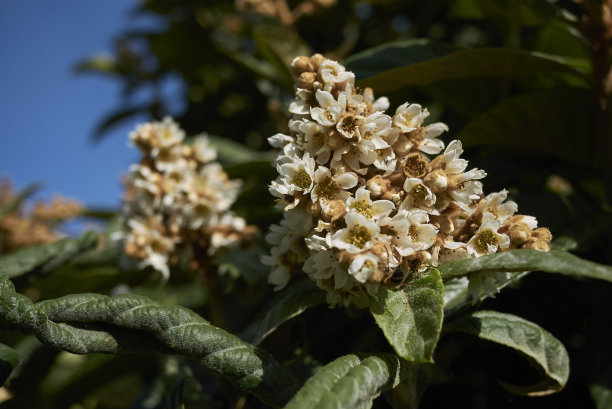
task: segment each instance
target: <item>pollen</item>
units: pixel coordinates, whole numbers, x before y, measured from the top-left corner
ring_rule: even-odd
[[[475,241],[475,247],[479,252],[484,253],[488,253],[488,245],[497,245],[497,239],[494,233],[489,230],[485,230],[478,235]]]
[[[366,227],[358,225],[357,224],[354,228],[349,231],[349,243],[359,248],[363,248],[371,239],[372,237],[370,233]]]
[[[295,172],[295,173],[292,179],[291,183],[301,189],[307,189],[311,186],[312,180],[312,179],[308,173],[303,167],[299,171]]]
[[[351,208],[364,215],[366,218],[371,219],[374,215],[375,214],[373,206],[367,201],[365,200],[355,202],[351,207]]]
[[[416,184],[418,185],[414,186],[410,193],[411,195],[411,202],[413,206],[426,206],[425,199],[426,198],[428,193],[426,188],[425,186],[421,184]]]
[[[332,199],[338,193],[340,189],[336,183],[331,176],[326,176],[322,181],[318,183],[316,193],[320,196],[327,199]]]
[[[418,238],[419,230],[418,232],[418,227],[415,225],[411,225],[409,228],[408,232],[408,236],[414,241],[416,242]]]

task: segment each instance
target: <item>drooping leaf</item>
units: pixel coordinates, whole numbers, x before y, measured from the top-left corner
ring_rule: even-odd
[[[612,386],[608,385],[604,385],[596,383],[594,383],[589,386],[590,392],[592,397],[595,402],[596,409],[608,409],[612,408]]]
[[[409,86],[420,86],[443,80],[466,78],[497,77],[527,75],[550,73],[569,74],[586,81],[585,76],[568,65],[568,61],[562,57],[508,48],[483,48],[458,50],[451,52],[437,44],[407,42],[398,46],[393,44],[374,49],[370,52],[365,52],[350,60],[349,69],[361,74],[358,85],[373,87],[378,94]],[[395,52],[386,58],[382,56],[387,50],[386,46]],[[408,56],[412,51],[416,54],[413,58]],[[364,79],[363,73],[371,75]],[[434,51],[428,51],[428,47],[433,47]],[[428,55],[434,58],[425,59]],[[362,64],[365,68],[361,69]]]
[[[9,254],[0,259],[0,274],[5,274],[12,278],[18,277],[34,270],[42,274],[47,273],[59,267],[78,255],[95,247],[98,241],[98,235],[94,232],[87,232],[78,239],[70,238],[64,239],[47,245],[43,244],[30,246]]]
[[[294,283],[280,293],[273,299],[263,315],[257,320],[248,326],[240,335],[242,339],[255,345],[257,345],[280,325],[290,319],[300,314],[309,308],[325,302],[325,292],[315,286],[313,282],[309,279],[305,279]]]
[[[20,360],[20,356],[18,352],[11,348],[1,343],[0,344],[0,386],[4,384],[10,375],[14,368],[18,365]]]
[[[417,409],[422,396],[430,382],[431,370],[434,365],[428,364],[410,363],[402,362],[400,374],[401,381],[393,390],[390,398],[394,408]]]
[[[411,281],[404,287],[396,289],[387,289],[380,287],[376,298],[371,297],[370,308],[378,326],[382,329],[385,336],[400,357],[410,362],[432,362],[433,353],[439,337],[443,319],[443,294],[444,288],[439,272],[434,269],[430,269]]]
[[[25,200],[35,192],[40,189],[40,184],[32,184],[23,189],[21,192],[0,206],[0,222],[7,215],[12,212],[18,209],[23,202]]]
[[[547,252],[540,252],[535,250],[520,249],[507,252],[492,254],[480,257],[453,261],[440,265],[438,269],[443,279],[463,276],[470,273],[483,271],[508,272],[541,271],[551,273],[558,273],[578,278],[593,278],[612,282],[612,267],[585,260],[564,251],[554,250]]]
[[[212,325],[191,310],[177,306],[165,306],[145,297],[133,295],[122,295],[111,297],[95,294],[76,294],[34,304],[26,297],[16,293],[13,284],[4,274],[0,279],[0,319],[5,325],[27,332],[31,332],[46,345],[73,353],[118,353],[124,351],[151,351],[182,354],[196,359],[205,367],[225,377],[243,390],[253,393],[269,405],[276,407],[284,405],[295,392],[297,384],[293,375],[265,352],[229,333]]]
[[[383,391],[395,387],[400,380],[400,363],[398,357],[382,353],[373,355],[347,355],[339,358],[323,367],[312,376],[285,407],[285,409],[324,409],[331,408],[364,409],[370,408],[374,399]]]
[[[100,141],[106,134],[109,130],[130,118],[137,115],[148,114],[151,106],[145,105],[140,106],[132,107],[123,107],[109,113],[99,121],[91,135],[92,140],[96,142]]]
[[[588,165],[593,157],[593,150],[598,145],[587,142],[596,134],[595,125],[596,101],[587,89],[562,87],[547,91],[522,94],[503,101],[475,118],[463,128],[457,137],[466,147],[487,145],[504,146],[540,152],[577,164]]]
[[[551,334],[537,325],[514,315],[485,310],[480,310],[444,326],[444,331],[460,331],[513,348],[531,360],[545,375],[546,379],[536,385],[528,386],[518,386],[502,383],[505,388],[514,393],[532,396],[541,396],[560,391],[565,385],[569,375],[569,358],[566,350],[562,343]]]

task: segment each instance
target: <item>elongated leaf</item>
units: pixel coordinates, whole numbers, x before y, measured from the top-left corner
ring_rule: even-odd
[[[359,81],[359,86],[371,86],[379,93],[395,90],[402,87],[429,84],[437,81],[450,79],[530,75],[538,73],[558,73],[569,74],[586,81],[584,75],[570,67],[562,57],[508,48],[487,48],[467,49],[446,53],[449,49],[442,48],[439,44],[415,43],[406,43],[401,53],[401,46],[388,57],[383,57],[388,48],[382,47],[350,60],[350,69],[362,74],[372,75]],[[441,55],[425,61],[426,55]],[[426,51],[427,47],[433,47],[433,51]],[[412,52],[416,53],[414,57],[407,56]],[[389,45],[389,49],[394,49],[395,45]],[[360,73],[361,66],[365,67]]]
[[[408,39],[384,44],[374,47],[353,55],[344,62],[348,70],[353,71],[357,78],[364,78],[373,77],[382,72],[396,68],[403,67],[432,60],[451,53],[458,50],[455,46],[426,39]]]
[[[351,354],[339,358],[319,370],[314,376],[310,378],[284,409],[325,409],[330,408],[363,409],[370,408],[374,399],[383,391],[395,387],[400,380],[400,363],[398,357],[388,354],[380,354],[362,356]]]
[[[271,160],[273,156],[272,152],[258,152],[244,145],[223,137],[208,135],[212,146],[217,150],[219,160],[226,164],[238,164],[246,162],[259,161],[267,159]]]
[[[487,340],[511,347],[527,357],[539,367],[546,377],[544,381],[532,386],[515,386],[503,383],[502,386],[514,393],[532,396],[541,396],[560,391],[565,385],[569,375],[569,358],[566,350],[562,343],[551,334],[537,325],[514,315],[484,310],[480,310],[445,326],[445,331],[459,331],[474,335]]]
[[[36,245],[27,247],[0,258],[0,274],[5,274],[12,278],[18,277],[36,269],[40,273],[47,273],[55,269],[82,253],[93,248],[97,245],[98,237],[97,233],[93,232],[87,232],[78,239],[68,238],[46,245]]]
[[[8,378],[15,367],[19,364],[20,358],[19,353],[13,349],[1,343],[0,344],[0,386],[3,385]]]
[[[432,362],[433,353],[439,337],[443,319],[443,285],[439,272],[434,269],[430,269],[401,288],[392,290],[380,287],[376,298],[371,297],[370,308],[378,326],[382,329],[385,336],[400,357],[410,362]]]
[[[26,199],[30,196],[35,192],[40,189],[41,186],[38,184],[33,184],[28,186],[24,189],[18,194],[0,206],[0,222],[7,215],[12,212],[18,209],[25,199]]]
[[[253,344],[257,345],[280,325],[290,319],[300,314],[309,308],[325,302],[325,292],[316,287],[310,279],[305,279],[292,284],[271,301],[269,306],[261,318],[254,322],[246,328],[240,336],[244,340]]]
[[[503,101],[489,110],[478,116],[462,129],[457,137],[466,147],[489,145],[513,147],[519,149],[534,150],[577,164],[588,165],[593,156],[596,144],[588,142],[595,133],[595,125],[596,101],[588,90],[564,87],[548,91],[523,94]]]
[[[26,332],[33,332],[40,341],[47,345],[74,353],[89,353],[93,352],[114,353],[132,349],[133,344],[141,343],[140,351],[155,350],[183,354],[197,359],[203,366],[222,375],[242,389],[254,394],[271,406],[277,407],[286,403],[296,390],[296,381],[292,374],[265,352],[214,326],[192,311],[178,306],[164,306],[146,297],[131,295],[109,297],[97,294],[77,294],[46,301],[33,305],[27,297],[16,293],[10,280],[5,275],[0,277],[0,322]],[[130,339],[119,334],[132,331]]]
[[[547,252],[541,252],[533,250],[519,249],[507,252],[492,254],[480,257],[453,261],[439,266],[438,268],[443,279],[462,276],[473,272],[488,271],[520,272],[529,271],[541,271],[551,273],[558,273],[579,278],[593,278],[612,282],[612,267],[585,260],[564,251],[554,250]]]

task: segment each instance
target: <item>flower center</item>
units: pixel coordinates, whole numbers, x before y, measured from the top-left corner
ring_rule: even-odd
[[[416,225],[412,225],[409,227],[408,234],[410,238],[411,238],[413,242],[416,242],[418,238],[418,228]]]
[[[330,175],[328,176],[318,183],[317,188],[317,193],[318,195],[327,199],[332,199],[338,192],[340,190],[337,184]]]
[[[413,154],[408,156],[404,165],[404,172],[407,177],[417,178],[421,178],[425,176],[427,163],[419,154]]]
[[[497,240],[495,235],[491,230],[486,230],[480,233],[477,237],[475,241],[475,247],[480,253],[484,253],[488,252],[488,244],[493,245],[497,244]]]
[[[349,243],[359,248],[363,248],[366,244],[371,239],[371,235],[367,228],[363,226],[355,225],[349,232],[350,237],[349,238]]]
[[[362,214],[367,218],[369,219],[373,217],[375,213],[373,207],[368,201],[364,200],[361,200],[356,202],[351,205],[351,209],[353,209]]]
[[[355,134],[357,122],[356,118],[353,116],[347,116],[342,119],[342,120],[340,124],[340,128],[343,132],[347,136],[351,137]]]
[[[425,199],[426,198],[428,194],[427,189],[424,185],[420,184],[416,184],[413,188],[410,193],[411,197],[411,202],[413,206],[419,206],[424,207],[426,206]]]
[[[307,171],[303,168],[302,167],[299,171],[295,172],[295,173],[292,179],[291,183],[301,189],[305,190],[309,188],[312,182],[312,180],[310,176]]]

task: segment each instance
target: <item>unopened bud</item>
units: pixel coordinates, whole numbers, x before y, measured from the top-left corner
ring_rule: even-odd
[[[325,204],[322,209],[322,214],[325,220],[333,223],[346,215],[346,208],[344,202],[337,200],[332,200]]]
[[[390,185],[390,181],[381,175],[376,175],[368,180],[366,184],[367,189],[371,192],[372,198],[379,198],[385,192],[389,189]]]
[[[448,183],[447,176],[445,171],[441,169],[438,169],[428,174],[424,177],[423,182],[433,193],[439,193],[443,191],[447,188]]]
[[[297,84],[298,88],[306,89],[308,90],[312,90],[313,88],[313,84],[316,79],[316,74],[313,72],[302,72],[297,79]]]
[[[302,73],[315,71],[312,63],[310,58],[305,56],[298,56],[292,61],[291,66],[293,72],[296,76],[300,76]]]
[[[318,53],[311,56],[310,60],[313,65],[313,69],[314,71],[318,71],[320,66],[327,58],[322,55]]]
[[[534,230],[533,229],[532,236],[534,237],[542,240],[547,243],[550,243],[552,239],[552,235],[549,229],[542,227]]]
[[[523,245],[522,248],[540,251],[549,251],[550,247],[548,243],[543,240],[538,238],[533,237]]]
[[[513,244],[521,245],[527,242],[531,237],[532,231],[527,224],[520,222],[509,225],[508,236]]]

